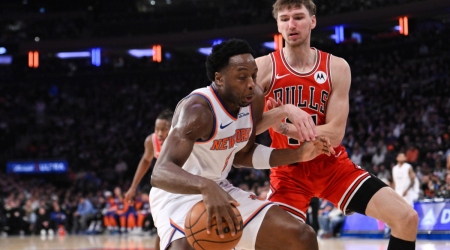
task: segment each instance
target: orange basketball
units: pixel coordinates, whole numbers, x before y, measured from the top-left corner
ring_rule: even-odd
[[[216,250],[229,250],[234,248],[238,243],[242,235],[243,225],[242,217],[238,209],[233,206],[233,210],[237,217],[240,224],[240,228],[233,237],[227,223],[223,221],[224,238],[220,238],[215,218],[212,220],[211,234],[208,234],[206,229],[207,221],[207,211],[203,201],[201,201],[192,207],[192,209],[187,214],[185,222],[185,231],[186,237],[190,245],[196,250],[207,250],[211,249]]]

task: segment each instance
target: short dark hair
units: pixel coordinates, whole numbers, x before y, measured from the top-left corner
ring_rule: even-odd
[[[274,18],[277,19],[278,17],[278,12],[286,8],[289,10],[292,8],[301,8],[302,5],[306,6],[305,7],[309,12],[310,16],[312,16],[316,14],[316,6],[312,0],[277,0],[273,5],[273,11],[272,13]]]
[[[224,68],[228,66],[229,62],[229,58],[230,58],[236,55],[245,54],[249,54],[254,55],[254,52],[249,43],[243,40],[239,39],[232,39],[219,44],[214,46],[211,54],[207,57],[206,62],[206,69],[208,78],[211,82],[215,80],[215,73],[220,71]]]
[[[173,116],[173,111],[169,110],[170,109],[166,109],[159,113],[159,116],[158,114],[157,119],[165,120],[170,121],[172,120]]]

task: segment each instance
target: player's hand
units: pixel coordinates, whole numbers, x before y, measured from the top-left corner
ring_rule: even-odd
[[[130,205],[134,205],[135,197],[135,189],[136,188],[130,187],[128,191],[125,194],[125,198],[126,202]]]
[[[317,137],[316,126],[310,114],[295,106],[290,104],[283,106],[280,99],[276,101],[270,96],[267,104],[268,110],[275,108],[280,107],[284,108],[287,114],[287,117],[290,121],[296,128],[298,133],[299,133],[299,137],[300,141],[311,141],[309,140],[315,141],[316,137]]]
[[[229,227],[232,236],[234,236],[237,230],[241,230],[239,221],[236,215],[233,210],[231,205],[237,206],[241,205],[234,199],[218,185],[215,182],[211,181],[207,188],[204,189],[202,193],[205,206],[207,210],[207,233],[210,234],[213,220],[215,217],[218,231],[220,237],[224,238],[223,226],[222,224],[224,219]]]
[[[304,142],[298,149],[301,160],[300,162],[304,162],[312,160],[318,156],[322,154],[325,154],[329,156],[332,154],[334,155],[336,153],[331,145],[331,141],[328,138],[324,136],[320,136],[317,140],[309,142]]]

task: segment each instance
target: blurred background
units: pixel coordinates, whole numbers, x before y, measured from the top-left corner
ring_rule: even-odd
[[[273,0],[134,0],[130,1],[106,0],[55,1],[49,0],[1,0],[0,5],[0,234],[5,235],[40,235],[42,229],[53,229],[54,234],[112,234],[103,224],[104,209],[109,207],[109,192],[117,199],[129,188],[135,171],[144,150],[143,144],[146,137],[153,132],[156,116],[164,109],[174,109],[179,100],[195,89],[209,85],[204,67],[205,59],[213,45],[231,38],[241,38],[250,42],[258,56],[266,55],[283,46],[271,13]],[[343,145],[354,163],[374,174],[387,183],[392,181],[392,169],[399,153],[405,153],[418,178],[418,198],[415,207],[419,214],[419,239],[448,239],[450,228],[450,6],[449,0],[352,0],[334,1],[316,0],[318,27],[312,31],[311,46],[346,59],[352,69],[352,84],[350,92],[350,111]],[[361,215],[354,215],[341,220],[332,236],[359,236],[381,238],[389,231],[383,224]],[[233,169],[228,179],[235,185],[265,198],[269,190],[269,172],[246,169]],[[75,226],[74,215],[85,201],[91,203],[93,217],[84,225]],[[310,210],[308,222],[319,232],[318,219],[327,205],[315,199]],[[140,184],[138,195],[149,193],[150,187],[150,171]],[[258,142],[270,146],[270,136],[266,133],[258,136]],[[149,218],[144,230],[148,236],[156,233]]]

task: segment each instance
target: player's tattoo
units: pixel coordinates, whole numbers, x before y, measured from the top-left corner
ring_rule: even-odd
[[[281,134],[284,135],[286,135],[289,130],[289,128],[288,124],[284,123],[281,123],[280,126],[280,130],[282,130]]]

